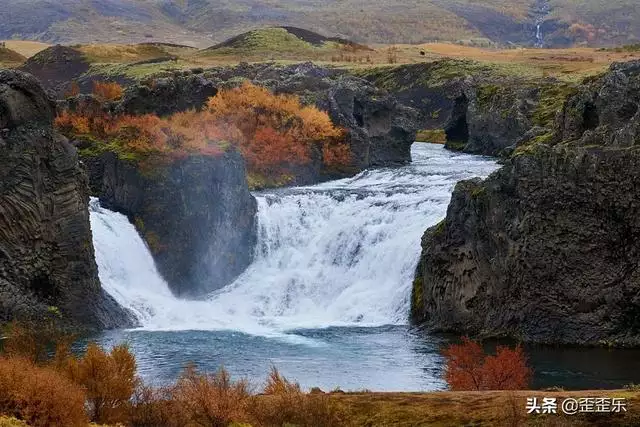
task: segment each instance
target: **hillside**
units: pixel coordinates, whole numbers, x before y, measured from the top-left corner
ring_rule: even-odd
[[[481,2],[470,0],[399,0],[391,2],[380,0],[310,0],[303,2],[288,0],[275,2],[267,0],[144,0],[135,2],[122,0],[85,1],[80,0],[0,0],[0,38],[30,39],[59,43],[130,43],[162,41],[205,48],[256,28],[275,25],[295,26],[364,43],[422,43],[434,40],[457,41],[474,44],[507,44],[534,45],[540,41],[536,37],[536,24],[540,23],[542,42],[550,48],[580,43],[596,46],[633,43],[640,40],[640,16],[635,0],[591,0],[578,2],[574,0],[488,0]]]
[[[24,56],[10,49],[5,47],[0,43],[0,66],[11,67],[19,65],[23,63],[26,59]]]

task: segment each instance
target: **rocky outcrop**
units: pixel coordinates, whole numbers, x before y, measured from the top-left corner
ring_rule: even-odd
[[[106,328],[132,325],[131,317],[122,309],[101,289],[94,257],[88,210],[89,194],[86,171],[79,164],[75,149],[62,137],[53,131],[54,106],[39,84],[32,76],[17,71],[0,71],[0,322],[15,319],[40,320],[56,306],[66,324],[76,326]]]
[[[56,45],[43,50],[27,60],[26,62],[20,69],[37,77],[41,83],[46,89],[54,91],[58,96],[62,97],[66,91],[70,88],[71,82],[77,80],[90,70],[90,65],[81,52],[73,48],[59,45]]]
[[[564,100],[574,89],[575,85],[550,78],[535,80],[506,74],[489,66],[469,61],[447,59],[428,63],[408,65],[363,72],[366,78],[395,96],[401,104],[417,110],[419,114],[415,126],[422,130],[445,130],[447,148],[468,153],[495,156],[509,156],[518,146],[551,133],[556,115],[561,108]]]
[[[118,107],[118,111],[128,114],[143,114],[154,113],[160,115],[168,115],[176,112],[202,108],[209,98],[216,95],[217,89],[213,82],[204,78],[200,73],[185,72],[177,72],[170,77],[162,77],[154,79],[146,84],[132,85],[127,89],[123,98]]]
[[[184,297],[198,297],[227,285],[241,273],[251,262],[256,237],[255,226],[256,202],[247,187],[244,162],[239,153],[230,150],[221,157],[195,156],[146,169],[136,162],[119,159],[115,153],[105,153],[98,157],[88,157],[83,160],[89,166],[92,191],[99,196],[102,206],[126,214],[149,245],[159,270],[176,295]]]
[[[356,169],[350,173],[370,167],[397,165],[410,162],[410,148],[415,138],[415,111],[398,103],[394,97],[387,95],[365,80],[340,70],[324,68],[308,63],[290,66],[278,66],[274,64],[242,64],[236,67],[215,68],[202,71],[181,73],[155,78],[127,89],[125,96],[118,109],[130,113],[154,113],[163,115],[192,108],[201,108],[209,97],[217,93],[217,88],[237,86],[246,79],[279,93],[290,93],[298,95],[308,104],[314,104],[327,111],[334,123],[349,130],[348,141],[353,152]],[[309,183],[336,176],[331,175],[321,176],[319,167],[304,171],[308,176],[302,176],[295,180],[296,184]]]
[[[610,147],[629,147],[640,144],[640,60],[613,64],[608,72],[599,77],[592,79],[581,86],[580,90],[565,103],[558,120],[559,122],[554,137],[556,141],[570,141],[574,144],[586,146],[593,145],[600,145]]]
[[[513,155],[501,169],[484,181],[474,180],[457,184],[445,220],[425,233],[422,243],[423,251],[413,288],[412,317],[414,322],[436,329],[483,336],[506,336],[533,342],[635,346],[640,345],[640,194],[640,160],[637,107],[640,94],[640,62],[614,65],[607,74],[588,83],[566,101],[559,118],[555,145],[533,144]]]

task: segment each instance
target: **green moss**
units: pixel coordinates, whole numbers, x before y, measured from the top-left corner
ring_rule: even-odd
[[[446,231],[446,220],[443,220],[437,224],[433,229],[433,232],[432,232],[434,236],[443,236]]]
[[[163,251],[165,247],[161,242],[160,238],[156,233],[152,231],[147,231],[149,232],[144,233],[144,238],[150,249],[152,253],[157,254]]]
[[[463,151],[467,144],[467,142],[466,141],[452,140],[447,140],[446,144],[446,148],[453,151]]]
[[[472,198],[476,199],[482,197],[486,192],[486,188],[480,184],[472,189],[471,194]]]
[[[165,62],[141,64],[135,64],[117,63],[113,64],[107,63],[97,63],[91,64],[90,68],[84,75],[84,77],[96,76],[111,79],[118,77],[125,77],[136,81],[140,81],[162,73],[171,72],[189,67],[189,63],[182,61],[165,61]]]
[[[135,226],[138,231],[144,232],[145,228],[145,226],[144,222],[141,217],[136,216],[134,222]]]
[[[477,104],[480,108],[484,108],[489,105],[493,102],[500,89],[497,85],[492,84],[488,84],[479,87],[476,94],[477,98]]]
[[[532,116],[533,123],[539,126],[550,128],[552,127],[557,113],[561,110],[564,103],[567,98],[568,97],[576,92],[576,87],[571,84],[558,82],[553,84],[547,84],[541,87],[539,95],[538,105]]]
[[[416,277],[413,282],[412,288],[411,299],[411,303],[410,312],[411,320],[416,323],[420,322],[424,316],[424,286],[422,277]]]
[[[431,129],[429,130],[422,130],[417,132],[415,140],[418,142],[422,142],[437,143],[442,144],[446,143],[446,134],[444,129]]]

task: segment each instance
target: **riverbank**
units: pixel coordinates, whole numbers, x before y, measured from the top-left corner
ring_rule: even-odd
[[[350,393],[346,394],[330,393],[331,398],[344,406],[348,415],[348,426],[383,426],[387,427],[414,426],[460,426],[464,425],[485,426],[601,426],[609,425],[631,426],[640,424],[640,392],[627,390],[584,390],[571,392],[519,391],[452,392],[408,393]],[[543,397],[556,398],[559,404],[567,398],[577,399],[597,397],[625,399],[627,412],[619,414],[586,414],[564,415],[558,406],[558,414],[542,415],[527,415],[526,405],[528,397],[537,397],[540,402]]]

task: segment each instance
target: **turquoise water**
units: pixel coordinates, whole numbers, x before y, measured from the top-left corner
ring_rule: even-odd
[[[339,387],[343,390],[406,391],[444,390],[442,358],[439,350],[454,338],[413,331],[406,326],[385,326],[372,328],[336,327],[332,328],[294,331],[282,338],[269,338],[225,331],[111,331],[98,338],[105,346],[127,341],[137,357],[140,375],[147,381],[158,384],[172,382],[187,363],[194,362],[204,371],[213,371],[224,365],[236,378],[245,377],[259,388],[271,366],[275,366],[286,376],[299,382],[304,388],[319,387],[327,391]],[[526,351],[534,371],[533,388],[560,386],[566,389],[578,389],[619,388],[632,382],[640,383],[640,350],[614,350],[587,348],[566,348],[529,346]],[[488,351],[493,351],[495,344],[486,345]]]

